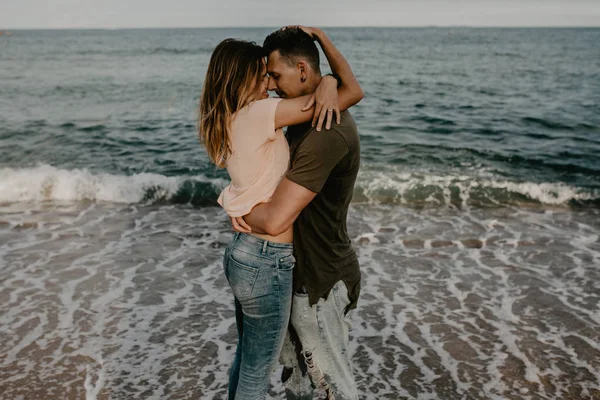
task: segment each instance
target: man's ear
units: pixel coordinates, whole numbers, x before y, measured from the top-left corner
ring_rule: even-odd
[[[300,73],[300,78],[302,82],[305,82],[308,76],[308,67],[305,61],[300,61],[297,63],[297,67]]]

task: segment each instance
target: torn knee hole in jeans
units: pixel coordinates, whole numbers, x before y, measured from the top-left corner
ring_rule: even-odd
[[[335,400],[335,397],[324,375],[317,362],[313,357],[312,352],[308,351],[304,351],[303,353],[307,367],[309,377],[313,385],[317,390],[322,389],[326,395],[325,399],[330,400]]]

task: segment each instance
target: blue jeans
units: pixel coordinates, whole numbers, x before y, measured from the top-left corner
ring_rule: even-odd
[[[257,400],[266,397],[270,382],[270,375],[276,366],[288,325],[291,311],[293,272],[295,261],[292,244],[270,242],[248,234],[235,233],[232,241],[226,250],[224,260],[225,273],[235,298],[235,312],[238,335],[238,342],[234,362],[230,372],[229,385],[229,400]]]

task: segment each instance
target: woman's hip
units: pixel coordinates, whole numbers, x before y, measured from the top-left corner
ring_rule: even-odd
[[[262,297],[269,301],[266,297],[274,297],[291,296],[291,289],[295,259],[293,255],[293,245],[289,243],[280,243],[270,242],[252,235],[236,233],[226,250],[224,260],[225,274],[237,300],[243,302],[249,299]]]

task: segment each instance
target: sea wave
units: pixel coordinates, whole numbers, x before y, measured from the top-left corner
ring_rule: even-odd
[[[215,200],[220,189],[226,186],[227,182],[222,179],[212,179],[205,176],[180,176],[170,177],[159,174],[149,173],[143,173],[131,175],[95,174],[85,169],[66,170],[47,165],[41,165],[36,167],[16,169],[8,168],[0,169],[0,203],[58,201],[93,201],[123,203],[158,202],[191,203],[202,205]]]
[[[415,205],[493,206],[511,205],[516,206],[526,205],[571,206],[583,206],[600,207],[600,189],[576,187],[559,182],[517,182],[491,175],[477,176],[452,174],[444,175],[426,174],[410,172],[403,173],[377,172],[364,172],[358,183],[353,202],[362,202]]]
[[[228,183],[228,179],[207,177],[203,175],[191,176],[168,176],[152,173],[141,173],[128,176],[101,173],[97,174],[84,169],[66,170],[47,165],[40,165],[36,167],[18,169],[6,168],[0,169],[0,203],[62,201],[90,201],[124,203],[153,203],[192,204],[198,206],[216,205],[218,194]],[[356,185],[353,202],[360,203],[393,204],[413,206],[429,205],[434,206],[492,206],[519,205],[578,206],[600,208],[600,189],[576,187],[558,182],[515,182],[491,176],[479,177],[464,175],[439,175],[408,172],[373,171],[368,169],[360,174]]]

